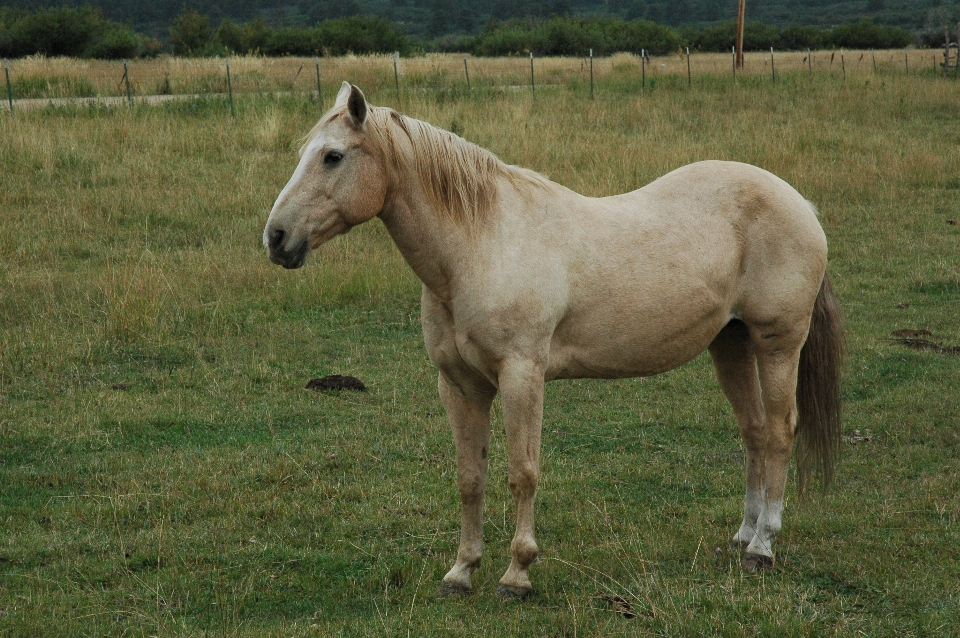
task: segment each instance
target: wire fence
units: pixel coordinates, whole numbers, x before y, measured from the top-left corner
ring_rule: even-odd
[[[846,81],[877,75],[957,76],[957,71],[944,66],[944,50],[922,50],[771,52],[746,53],[743,68],[735,68],[733,54],[679,52],[669,55],[621,54],[605,57],[526,57],[478,58],[460,54],[435,54],[410,58],[382,55],[313,58],[241,56],[227,59],[166,57],[119,62],[36,56],[4,62],[7,90],[6,110],[34,108],[64,101],[100,102],[110,104],[151,102],[197,96],[261,94],[304,93],[332,97],[343,79],[359,86],[374,100],[379,93],[412,90],[438,91],[531,90],[565,86],[582,90],[642,91],[666,84],[694,85],[707,82],[751,80],[776,82],[779,77],[808,75]]]

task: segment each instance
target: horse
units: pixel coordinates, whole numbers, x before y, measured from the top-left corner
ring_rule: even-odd
[[[510,563],[496,590],[501,599],[523,598],[533,589],[528,572],[538,555],[534,521],[545,382],[557,379],[646,377],[676,368],[708,349],[724,394],[733,408],[745,450],[746,487],[742,522],[732,539],[745,569],[758,570],[774,566],[774,540],[779,533],[789,464],[795,447],[800,492],[813,475],[829,484],[841,445],[839,377],[843,339],[839,305],[826,270],[827,243],[814,206],[783,180],[762,169],[738,162],[704,161],[684,166],[631,193],[599,198],[585,197],[532,171],[504,163],[493,154],[453,134],[386,108],[369,105],[360,89],[344,81],[333,106],[306,136],[295,171],[275,201],[262,235],[270,261],[289,269],[303,267],[311,250],[377,216],[422,284],[421,319],[427,353],[439,372],[438,389],[455,441],[461,508],[461,530],[456,560],[439,587],[443,595],[468,593],[482,554],[482,504],[487,477],[491,403],[500,394],[507,441],[509,486],[517,504]]]

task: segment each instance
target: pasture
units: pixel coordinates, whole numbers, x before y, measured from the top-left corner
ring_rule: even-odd
[[[235,119],[220,97],[128,109],[64,106],[0,117],[0,636],[235,636],[500,635],[504,636],[721,635],[941,636],[960,633],[960,359],[950,348],[960,345],[960,85],[928,75],[807,73],[797,67],[777,79],[702,75],[692,91],[681,75],[640,94],[637,74],[611,70],[593,100],[581,75],[531,93],[498,89],[393,91],[388,80],[369,90],[344,62],[341,78],[357,82],[370,100],[447,129],[586,195],[630,191],[683,164],[709,158],[751,162],[784,178],[818,206],[831,249],[829,270],[848,321],[843,453],[833,488],[798,499],[791,479],[775,569],[745,574],[727,544],[742,515],[743,457],[734,420],[706,355],[660,377],[620,381],[561,381],[547,385],[537,524],[541,560],[533,569],[536,592],[521,604],[503,604],[492,593],[509,557],[513,503],[507,486],[502,422],[496,403],[485,516],[485,556],[469,598],[439,598],[436,586],[455,558],[459,517],[454,450],[419,329],[419,285],[376,220],[320,248],[301,271],[285,271],[269,263],[259,242],[269,208],[296,165],[296,148],[323,110],[308,94],[240,96]],[[307,391],[309,379],[336,373],[358,376],[370,388],[366,393]]]

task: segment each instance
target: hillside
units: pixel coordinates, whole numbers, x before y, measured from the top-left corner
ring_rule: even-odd
[[[360,14],[385,18],[394,22],[406,33],[425,39],[434,39],[447,35],[476,34],[491,20],[505,20],[513,18],[545,18],[555,15],[617,17],[631,20],[645,19],[674,27],[687,26],[702,27],[715,22],[734,19],[737,0],[495,0],[479,3],[468,0],[234,0],[228,3],[217,0],[187,0],[183,2],[145,2],[138,0],[8,0],[0,6],[33,9],[48,6],[90,6],[101,9],[106,18],[129,25],[141,32],[163,39],[167,39],[170,24],[185,8],[209,16],[215,26],[225,17],[240,23],[262,16],[273,27],[311,26],[322,20]],[[799,25],[835,26],[868,18],[879,24],[897,26],[919,31],[929,28],[937,29],[960,20],[960,0],[767,0],[763,2],[747,0],[747,19],[780,26]]]

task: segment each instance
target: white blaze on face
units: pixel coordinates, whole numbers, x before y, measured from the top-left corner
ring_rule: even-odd
[[[293,174],[278,196],[273,206],[264,229],[263,238],[264,247],[268,247],[268,234],[280,220],[286,203],[291,194],[305,188],[303,182],[313,161],[318,155],[325,142],[325,135],[321,133],[311,140],[303,151],[299,162]],[[289,233],[290,229],[284,229]]]

